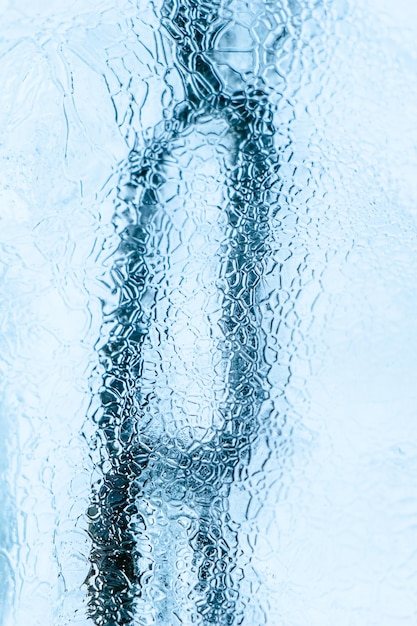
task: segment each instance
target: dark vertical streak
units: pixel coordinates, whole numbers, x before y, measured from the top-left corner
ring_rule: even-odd
[[[93,493],[89,510],[91,541],[91,570],[87,580],[89,595],[89,615],[97,626],[132,625],[136,600],[142,596],[155,564],[141,548],[141,537],[147,538],[148,520],[138,509],[138,503],[174,479],[174,489],[184,489],[186,504],[197,513],[197,521],[188,537],[193,551],[194,588],[189,590],[195,602],[195,619],[200,624],[231,625],[241,623],[242,614],[238,604],[239,582],[236,570],[238,539],[228,512],[227,502],[231,485],[236,475],[249,461],[253,444],[258,435],[260,410],[267,395],[267,367],[263,360],[264,341],[259,310],[260,290],[267,247],[269,198],[276,161],[272,113],[265,90],[242,84],[241,90],[227,94],[215,69],[206,55],[216,34],[224,25],[220,3],[183,0],[177,4],[167,2],[163,9],[162,22],[176,44],[177,59],[186,93],[186,100],[177,106],[159,137],[149,144],[143,155],[133,151],[130,156],[129,205],[133,218],[122,234],[112,274],[119,294],[119,304],[112,317],[113,326],[100,358],[106,371],[103,377],[100,414],[96,416],[107,466],[101,483]],[[234,147],[230,160],[225,193],[229,239],[222,269],[222,312],[220,324],[225,346],[220,348],[226,365],[225,399],[221,405],[223,425],[206,444],[194,445],[192,451],[184,450],[177,441],[147,429],[146,406],[152,399],[146,397],[141,389],[143,363],[142,350],[151,321],[142,302],[150,272],[146,257],[149,252],[149,225],[161,206],[159,195],[164,183],[164,162],[177,138],[204,115],[226,120]]]

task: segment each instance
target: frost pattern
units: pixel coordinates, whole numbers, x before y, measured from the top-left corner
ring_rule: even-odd
[[[239,591],[244,572],[240,564],[239,530],[229,510],[230,485],[245,472],[264,421],[271,419],[269,370],[266,333],[262,323],[261,303],[268,297],[263,285],[271,250],[270,225],[280,211],[280,162],[290,143],[278,129],[276,118],[277,103],[282,97],[271,74],[271,52],[291,47],[290,29],[300,7],[294,3],[288,16],[274,4],[262,6],[262,15],[253,14],[242,24],[226,3],[185,1],[163,4],[160,18],[173,43],[174,67],[182,84],[183,97],[175,96],[144,146],[132,149],[120,187],[116,218],[120,242],[115,252],[111,280],[119,303],[106,317],[106,340],[101,349],[102,381],[99,406],[94,417],[99,429],[103,474],[96,487],[88,511],[92,541],[91,568],[88,578],[89,614],[97,625],[194,623],[226,625],[241,624],[248,599]],[[255,57],[258,51],[263,57],[257,60],[262,72],[247,72],[238,55]]]
[[[0,95],[0,384],[0,621],[3,626],[90,626],[94,623],[171,624],[231,620],[242,625],[397,626],[416,622],[417,452],[415,429],[417,339],[415,257],[417,223],[416,200],[417,7],[407,0],[390,3],[371,0],[240,2],[195,5],[106,0],[5,0],[2,4],[0,51],[3,85]],[[248,176],[252,164],[269,183],[264,189]],[[272,142],[258,149],[264,133]]]

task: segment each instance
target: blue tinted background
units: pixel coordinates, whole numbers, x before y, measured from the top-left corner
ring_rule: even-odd
[[[305,3],[300,11],[284,3],[294,26],[292,44],[284,54],[275,51],[277,72],[266,79],[284,94],[276,110],[281,130],[291,140],[291,154],[284,155],[281,173],[286,186],[285,218],[273,222],[271,269],[265,287],[269,292],[269,339],[278,338],[279,349],[271,365],[272,396],[278,417],[265,428],[264,444],[259,443],[246,479],[234,484],[230,498],[231,512],[242,530],[243,594],[252,596],[243,623],[276,626],[393,626],[414,624],[416,612],[417,546],[416,318],[417,152],[416,104],[417,100],[417,10],[411,1],[353,0],[349,3]],[[89,542],[85,515],[95,474],[94,424],[89,417],[97,339],[102,335],[102,305],[112,307],[110,270],[117,239],[112,222],[117,185],[136,131],[141,137],[160,120],[176,78],[165,74],[174,53],[159,26],[159,7],[89,0],[68,5],[55,1],[1,3],[0,182],[0,432],[4,443],[1,456],[0,615],[4,626],[87,624],[84,580],[88,571]],[[231,42],[231,61],[245,70],[257,63],[253,39],[245,41],[244,28]],[[250,8],[238,3],[233,8],[241,23],[252,26],[251,11],[262,15],[266,4]]]

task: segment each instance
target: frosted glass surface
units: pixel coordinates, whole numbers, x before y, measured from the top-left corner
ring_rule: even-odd
[[[417,237],[417,8],[410,0],[286,1],[190,0],[147,2],[1,0],[0,38],[0,368],[0,626],[192,626],[412,626],[417,617],[417,321],[416,241]]]

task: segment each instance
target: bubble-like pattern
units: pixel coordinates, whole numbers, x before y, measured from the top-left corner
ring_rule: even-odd
[[[417,335],[415,331],[416,137],[415,133],[417,10],[406,0],[394,4],[370,0],[140,3],[135,0],[75,0],[71,4],[50,0],[3,1],[0,46],[3,85],[0,95],[0,460],[0,622],[2,626],[89,626],[96,624],[217,624],[318,626],[407,626],[415,621],[416,451],[414,426]]]
[[[119,303],[106,318],[106,341],[100,350],[103,373],[99,407],[94,416],[101,439],[103,474],[90,503],[91,569],[87,581],[90,596],[89,613],[96,625],[193,623],[227,625],[242,623],[246,599],[240,592],[240,582],[244,574],[239,562],[239,533],[229,509],[230,485],[246,470],[263,421],[271,416],[268,374],[271,367],[264,355],[267,345],[260,304],[266,296],[263,284],[270,254],[270,222],[279,212],[280,159],[273,101],[282,98],[271,81],[247,72],[238,54],[256,56],[257,48],[266,53],[265,38],[277,48],[288,38],[285,18],[272,7],[239,22],[226,3],[189,1],[163,4],[160,18],[173,43],[175,66],[183,87],[184,99],[172,102],[142,149],[133,148],[121,182],[116,218],[120,239],[110,277]],[[222,45],[248,46],[232,55],[222,72],[227,56],[215,58],[219,40]]]

